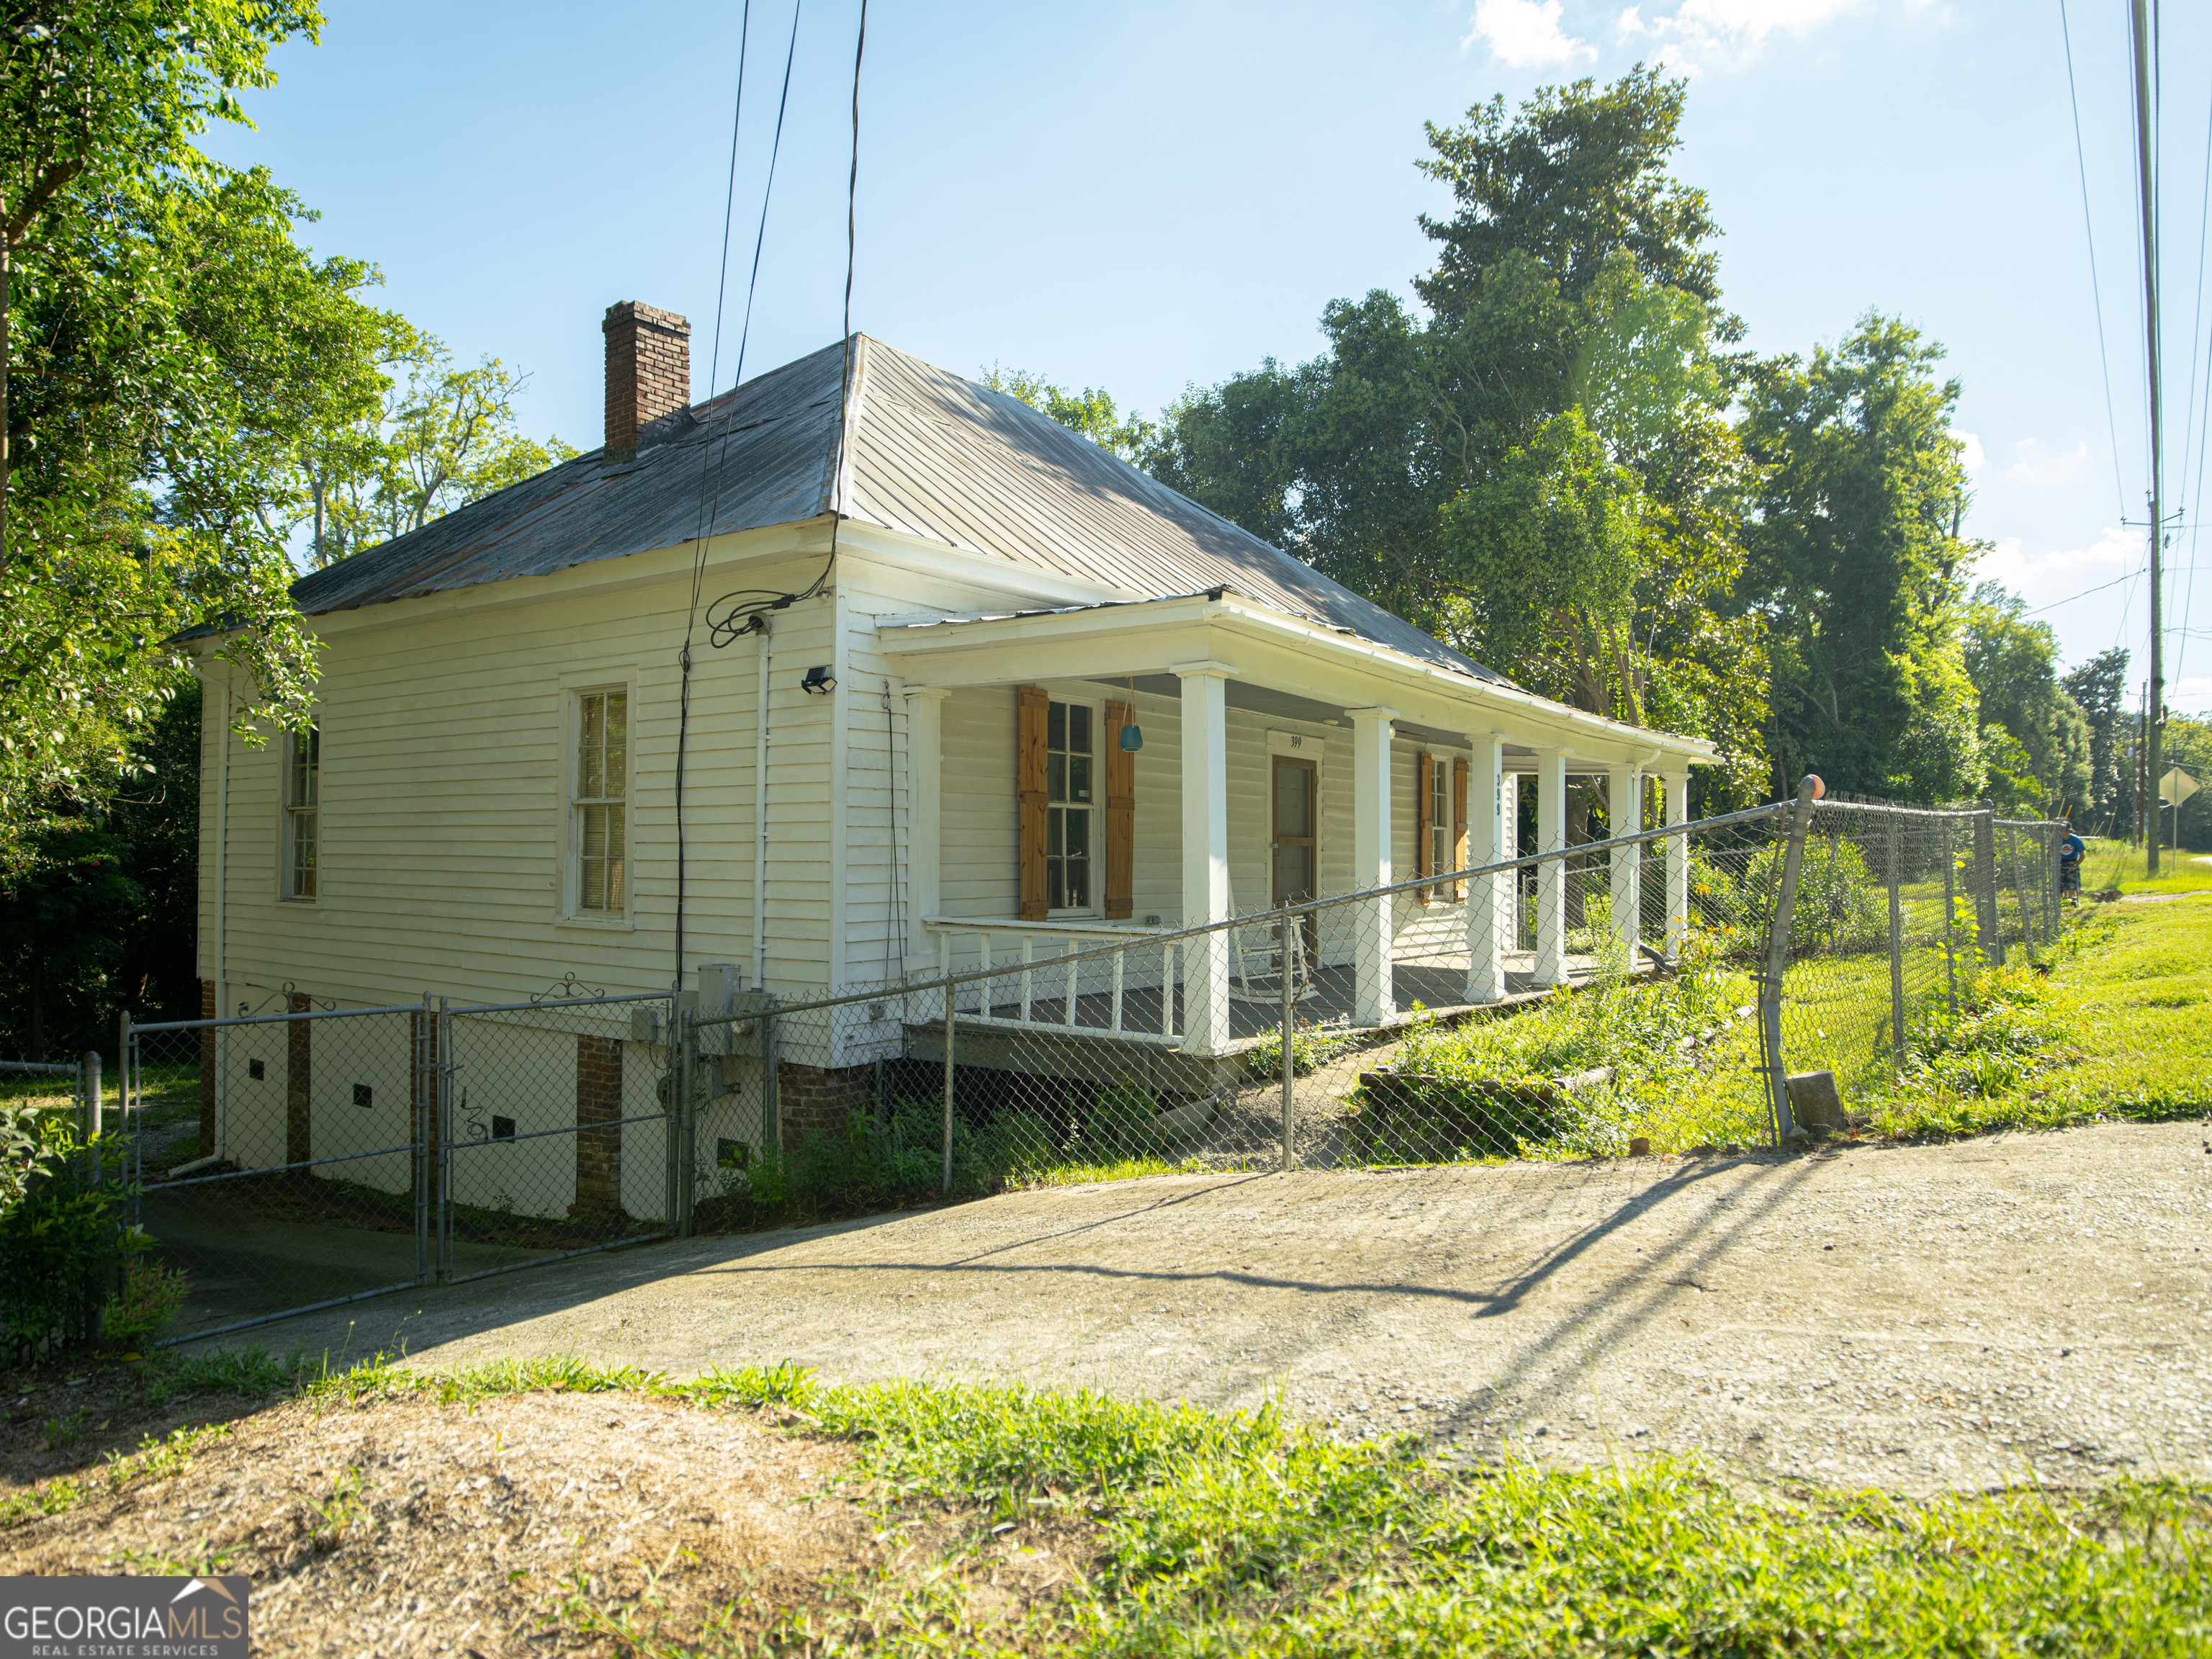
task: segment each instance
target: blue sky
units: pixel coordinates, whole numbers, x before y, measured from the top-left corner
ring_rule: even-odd
[[[1415,173],[1425,118],[1448,122],[1491,96],[1660,59],[1692,79],[1680,175],[1707,190],[1721,226],[1723,295],[1767,352],[1832,342],[1869,306],[1903,314],[1948,347],[1978,492],[1968,527],[1995,547],[1984,566],[2046,611],[2071,660],[2126,642],[2143,672],[2143,531],[2148,469],[2125,0],[2068,0],[2086,161],[2078,169],[2058,0],[1649,0],[1632,7],[1568,0],[1371,0],[1364,6],[1152,0],[1111,7],[872,0],[863,94],[854,325],[959,373],[999,362],[1106,391],[1145,412],[1261,360],[1312,356],[1328,300],[1408,283],[1430,257],[1415,216],[1449,210],[1445,193]],[[691,317],[696,393],[708,391],[742,3],[635,8],[330,0],[324,43],[279,53],[280,85],[248,100],[258,130],[214,135],[217,155],[268,166],[323,214],[307,240],[380,264],[389,302],[470,359],[489,352],[532,374],[524,424],[591,447],[600,432],[600,313],[636,298]],[[837,337],[855,0],[801,0],[790,97],[745,363],[748,376]],[[2198,317],[2212,18],[2176,7],[2162,40],[2168,499],[2195,512],[2212,317]],[[720,373],[729,380],[793,11],[786,0],[756,0]],[[2212,638],[2169,643],[2175,706],[2212,709]],[[2083,210],[2086,169],[2108,358],[2100,358]],[[2171,550],[2178,629],[2195,555],[2185,530]]]

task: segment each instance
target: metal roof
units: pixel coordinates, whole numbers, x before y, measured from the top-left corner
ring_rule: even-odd
[[[831,512],[1011,565],[1103,584],[1135,599],[1159,599],[1226,586],[1249,598],[1486,681],[1504,678],[1021,403],[856,333],[847,477],[836,477],[842,344],[833,344],[655,424],[634,458],[609,465],[602,451],[579,457],[297,581],[295,603],[312,615],[425,595],[678,545],[694,538],[805,521]]]

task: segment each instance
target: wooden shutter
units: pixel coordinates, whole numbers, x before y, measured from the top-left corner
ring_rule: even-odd
[[[1431,843],[1433,762],[1431,755],[1424,750],[1417,756],[1417,798],[1414,875],[1418,878],[1431,876],[1430,848]],[[1417,901],[1425,904],[1431,901],[1434,889],[1425,885],[1417,890]]]
[[[1103,916],[1108,920],[1127,919],[1133,915],[1133,754],[1121,749],[1121,736],[1123,726],[1133,721],[1133,708],[1128,702],[1109,701],[1105,704],[1103,774],[1105,785]]]
[[[1046,861],[1047,829],[1047,745],[1048,698],[1042,688],[1017,687],[1017,736],[1016,790],[1018,824],[1019,919],[1044,921],[1049,916]]]
[[[1454,870],[1463,870],[1468,866],[1468,792],[1470,769],[1468,760],[1455,757],[1452,763],[1453,776],[1452,796],[1454,814],[1452,853]],[[1450,896],[1453,902],[1463,902],[1467,896],[1467,884],[1462,880],[1453,883]]]

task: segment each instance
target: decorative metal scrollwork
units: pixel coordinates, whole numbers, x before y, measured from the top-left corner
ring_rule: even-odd
[[[530,1000],[534,1004],[548,1001],[574,1000],[582,998],[603,998],[607,994],[604,988],[592,988],[583,985],[571,969],[544,992],[532,994]]]
[[[239,1017],[245,1018],[267,1011],[275,1004],[283,1004],[282,1012],[303,1012],[292,1010],[291,999],[299,994],[294,981],[285,981],[278,990],[263,1000],[259,1004],[252,1006],[242,1000],[239,1006]],[[335,999],[322,999],[309,995],[307,999],[309,1008],[324,1012],[335,1012],[339,1006]]]

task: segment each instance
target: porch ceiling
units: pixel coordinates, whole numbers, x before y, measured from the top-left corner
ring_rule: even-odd
[[[1583,763],[1573,770],[1623,763],[1680,767],[1712,763],[1713,747],[1704,740],[1640,728],[1571,708],[1500,681],[1474,679],[1222,590],[1205,594],[1078,609],[967,617],[907,617],[879,624],[877,635],[895,673],[915,686],[951,687],[1075,679],[1126,684],[1131,676],[1146,690],[1179,696],[1178,669],[1210,663],[1224,672],[1226,705],[1276,717],[1328,722],[1353,708],[1389,708],[1401,735],[1457,746],[1486,730],[1510,736],[1512,754],[1529,766],[1538,749],[1561,750]]]
[[[1224,700],[1228,707],[1267,717],[1318,724],[1345,726],[1345,705],[1321,701],[1237,678],[1224,683]],[[1090,677],[1093,683],[1107,688],[1131,688],[1166,699],[1180,700],[1181,681],[1171,674],[1139,674],[1133,677]],[[1466,735],[1401,720],[1393,723],[1397,734],[1409,740],[1448,747],[1464,746]],[[1506,757],[1533,761],[1534,750],[1510,743],[1505,745]]]

